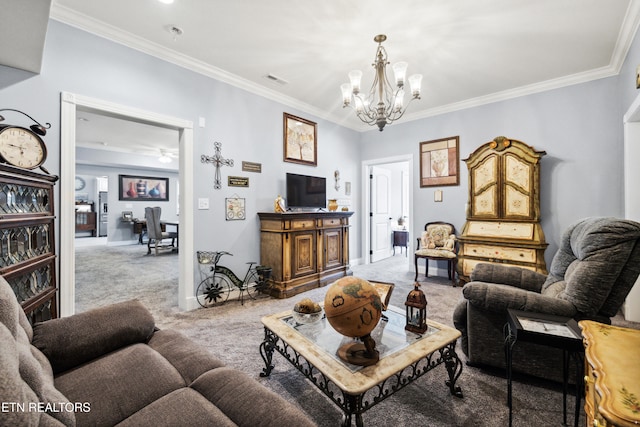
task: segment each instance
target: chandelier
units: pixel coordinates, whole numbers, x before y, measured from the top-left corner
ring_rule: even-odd
[[[408,62],[399,62],[392,65],[395,77],[395,87],[391,85],[387,76],[386,67],[389,64],[386,51],[381,44],[387,39],[386,35],[380,34],[373,39],[378,45],[375,60],[372,65],[375,69],[375,77],[371,88],[367,94],[361,94],[360,89],[362,74],[361,70],[354,70],[348,73],[350,82],[341,85],[343,101],[343,107],[351,106],[361,120],[369,125],[377,125],[380,131],[383,131],[385,125],[393,122],[401,118],[406,110],[404,103],[405,90],[404,85]],[[411,91],[411,96],[409,103],[415,99],[420,99],[420,92],[422,75],[414,74],[408,78]]]

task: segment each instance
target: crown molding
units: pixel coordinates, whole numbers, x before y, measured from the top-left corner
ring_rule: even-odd
[[[344,127],[360,132],[369,130],[373,128],[348,119],[334,111],[327,112],[289,96],[285,95],[214,66],[134,35],[54,2],[51,9],[50,18],[149,55],[197,73],[206,76],[290,107],[332,122]],[[597,69],[519,87],[437,107],[406,115],[402,121],[404,123],[511,99],[613,76],[619,74],[640,24],[640,1],[631,0],[625,15],[609,65]]]
[[[55,20],[141,52],[197,73],[234,86],[249,92],[331,121],[327,112],[291,97],[280,93],[228,72],[224,70],[147,40],[116,27],[75,11],[67,7],[54,3],[51,10],[50,18]]]

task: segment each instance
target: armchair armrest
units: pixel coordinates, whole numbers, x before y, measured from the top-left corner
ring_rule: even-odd
[[[125,302],[114,304],[64,318],[51,320],[35,324],[33,328],[33,337],[32,344],[44,353],[50,361],[54,373],[62,372],[115,350],[136,343],[146,343],[154,333],[155,323],[151,314],[137,299]]]
[[[470,282],[463,289],[464,298],[472,305],[496,313],[506,313],[508,308],[524,311],[567,317],[574,317],[577,313],[577,309],[571,302],[557,298],[548,296],[506,285],[478,282]]]
[[[522,289],[539,293],[547,277],[547,276],[537,272],[523,268],[511,266],[506,266],[498,264],[480,263],[474,267],[470,277],[471,281],[475,281],[500,284],[509,285]]]

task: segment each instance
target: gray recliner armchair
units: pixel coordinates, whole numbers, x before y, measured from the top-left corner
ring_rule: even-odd
[[[640,274],[640,222],[610,218],[587,218],[571,226],[563,235],[560,246],[552,261],[549,274],[545,275],[522,268],[504,266],[497,264],[477,264],[471,275],[471,280],[463,289],[463,298],[454,310],[453,321],[462,334],[461,345],[470,365],[505,367],[503,328],[506,322],[507,309],[512,309],[574,318],[578,320],[589,319],[610,324],[610,318],[616,315]],[[562,379],[562,351],[557,349],[521,341],[513,349],[513,370],[519,372],[557,381]]]

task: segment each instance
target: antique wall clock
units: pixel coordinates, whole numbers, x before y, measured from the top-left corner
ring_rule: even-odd
[[[22,114],[28,117],[36,123],[28,129],[23,127],[6,124],[0,124],[0,161],[18,167],[28,169],[33,169],[39,166],[43,171],[48,173],[42,166],[47,157],[46,145],[40,136],[46,135],[46,129],[51,126],[48,122],[46,128],[39,123],[27,114],[17,110],[9,109],[1,109],[0,111],[14,111]],[[0,121],[4,121],[4,117],[0,116]]]

